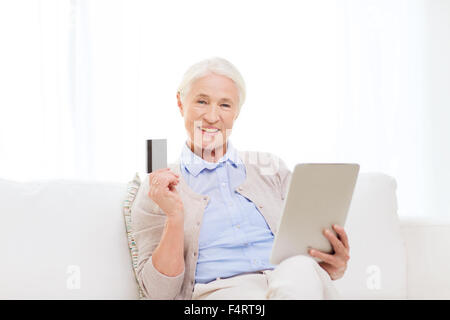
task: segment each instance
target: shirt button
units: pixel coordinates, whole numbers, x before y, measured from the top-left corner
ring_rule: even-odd
[[[259,208],[263,208],[263,206],[261,205],[259,205]]]

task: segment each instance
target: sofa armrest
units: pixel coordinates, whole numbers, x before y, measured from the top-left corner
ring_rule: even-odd
[[[450,220],[439,220],[412,218],[406,219],[401,217],[401,232],[406,245],[407,259],[407,299],[450,299],[450,271],[448,267],[450,264],[450,251],[448,247],[450,243]]]

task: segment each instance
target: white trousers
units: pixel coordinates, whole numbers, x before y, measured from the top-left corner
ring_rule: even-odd
[[[195,284],[192,300],[251,300],[282,299],[295,300],[300,299],[319,300],[339,299],[340,297],[329,275],[313,258],[303,255],[299,255],[287,259],[283,261],[273,270],[267,270],[255,273],[239,275],[230,278],[222,279],[218,279],[205,284],[199,283]]]

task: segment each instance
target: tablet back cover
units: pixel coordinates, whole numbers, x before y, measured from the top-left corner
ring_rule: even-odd
[[[323,229],[327,228],[336,235],[331,224],[337,224],[344,227],[346,218],[350,205],[359,170],[359,165],[343,163],[333,164],[320,164],[297,164],[294,169],[278,230],[274,240],[270,262],[275,265],[290,257],[301,254],[309,256],[308,249],[312,248],[332,254],[333,249],[329,241],[323,234]],[[315,258],[316,261],[321,261]]]

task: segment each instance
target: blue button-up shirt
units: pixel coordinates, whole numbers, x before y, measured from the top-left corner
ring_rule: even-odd
[[[199,248],[195,279],[196,283],[206,283],[219,278],[225,278],[242,273],[275,268],[268,262],[273,243],[274,236],[264,218],[255,205],[251,201],[234,190],[243,183],[246,177],[245,166],[239,158],[237,151],[228,139],[226,154],[216,163],[206,161],[192,152],[185,142],[181,155],[180,168],[183,176],[190,188],[197,193],[209,196],[210,200],[204,212],[199,237]]]

